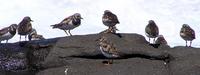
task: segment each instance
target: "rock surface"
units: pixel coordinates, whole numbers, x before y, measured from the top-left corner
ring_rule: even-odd
[[[0,75],[103,75],[161,75],[200,75],[200,60],[198,60],[200,57],[200,48],[191,48],[180,46],[172,48],[166,45],[149,45],[143,36],[138,34],[105,34],[106,37],[112,42],[113,42],[122,57],[118,59],[114,59],[114,63],[110,65],[104,65],[102,62],[108,59],[103,56],[99,50],[98,39],[104,34],[92,34],[90,35],[79,35],[63,37],[51,39],[42,40],[38,41],[20,42],[15,43],[3,44],[0,45]]]

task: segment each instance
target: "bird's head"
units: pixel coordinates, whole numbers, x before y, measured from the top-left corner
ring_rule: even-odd
[[[84,19],[82,18],[80,13],[75,13],[74,16],[76,19]]]
[[[111,13],[111,11],[110,10],[106,10],[105,9],[104,14],[107,13]]]
[[[31,22],[33,22],[33,20],[30,20],[32,19],[28,16],[26,16],[25,15],[24,20]]]
[[[189,28],[191,27],[187,24],[184,24],[183,23],[182,28]]]
[[[149,22],[150,24],[155,23],[154,20],[149,20]]]

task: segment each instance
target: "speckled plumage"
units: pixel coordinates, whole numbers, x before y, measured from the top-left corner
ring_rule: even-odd
[[[24,17],[22,21],[18,24],[18,30],[17,28],[18,32],[18,33],[20,36],[20,42],[21,40],[21,36],[25,36],[25,41],[27,36],[27,35],[30,34],[31,30],[32,32],[32,26],[31,22],[32,22],[31,18],[29,16],[25,16],[27,17]]]
[[[180,29],[180,34],[181,38],[183,38],[186,42],[186,47],[187,45],[187,41],[190,41],[190,43],[189,47],[191,47],[192,42],[195,38],[195,31],[187,24],[183,24],[181,30]]]
[[[8,27],[6,27],[0,30],[0,42],[6,40],[6,42],[7,44],[9,39],[10,39],[16,34],[17,24],[13,24]]]
[[[37,34],[37,31],[34,29],[32,29],[32,31],[28,36],[29,41],[34,40],[41,40],[46,39],[41,35]]]
[[[81,13],[76,13],[66,18],[59,23],[58,24],[50,25],[54,28],[56,28],[66,31],[64,32],[68,35],[69,32],[70,36],[73,34],[70,33],[70,29],[71,30],[79,26],[80,26],[81,22],[81,19],[83,19],[80,14]],[[68,34],[67,31],[66,30],[68,30]]]
[[[163,35],[159,35],[155,42],[155,44],[160,44],[167,45],[167,41],[165,39]]]
[[[112,64],[113,62],[113,58],[117,58],[120,57],[118,52],[116,48],[113,43],[109,42],[109,40],[105,39],[107,38],[103,36],[103,37],[100,38],[99,43],[101,53],[106,57],[112,59],[112,61],[109,60],[108,64]]]
[[[153,20],[149,20],[149,22],[145,29],[145,33],[146,35],[149,39],[149,44],[150,42],[150,38],[154,38],[153,44],[154,42],[155,44],[155,38],[159,35],[159,31],[158,27],[154,21]]]

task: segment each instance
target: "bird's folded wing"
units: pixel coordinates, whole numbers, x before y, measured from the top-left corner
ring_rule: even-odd
[[[72,16],[71,16],[69,17],[68,17],[61,21],[60,23],[65,23],[65,24],[70,22],[72,20]]]

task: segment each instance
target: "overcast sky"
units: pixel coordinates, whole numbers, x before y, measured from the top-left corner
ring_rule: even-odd
[[[120,22],[117,27],[120,31],[117,32],[122,33],[137,33],[145,36],[144,30],[146,25],[148,24],[148,20],[154,20],[158,26],[160,31],[160,34],[164,35],[165,38],[168,42],[170,46],[184,46],[185,42],[179,35],[180,29],[184,23],[188,24],[195,30],[196,34],[196,38],[193,42],[193,46],[200,47],[200,19],[200,0],[166,0],[168,1],[162,0],[0,0],[0,28],[6,27],[13,23],[17,24],[22,20],[24,16],[30,16],[34,22],[32,22],[32,26],[37,30],[38,34],[42,34],[46,38],[50,38],[66,36],[65,32],[58,29],[53,29],[49,26],[56,23],[58,23],[65,18],[75,13],[80,13],[84,19],[79,27],[71,31],[72,34],[77,35],[81,35],[92,34],[97,33],[106,29],[107,27],[102,24],[102,16],[104,10],[109,10],[117,15]],[[9,41],[12,42],[17,42],[19,39],[19,34]]]

